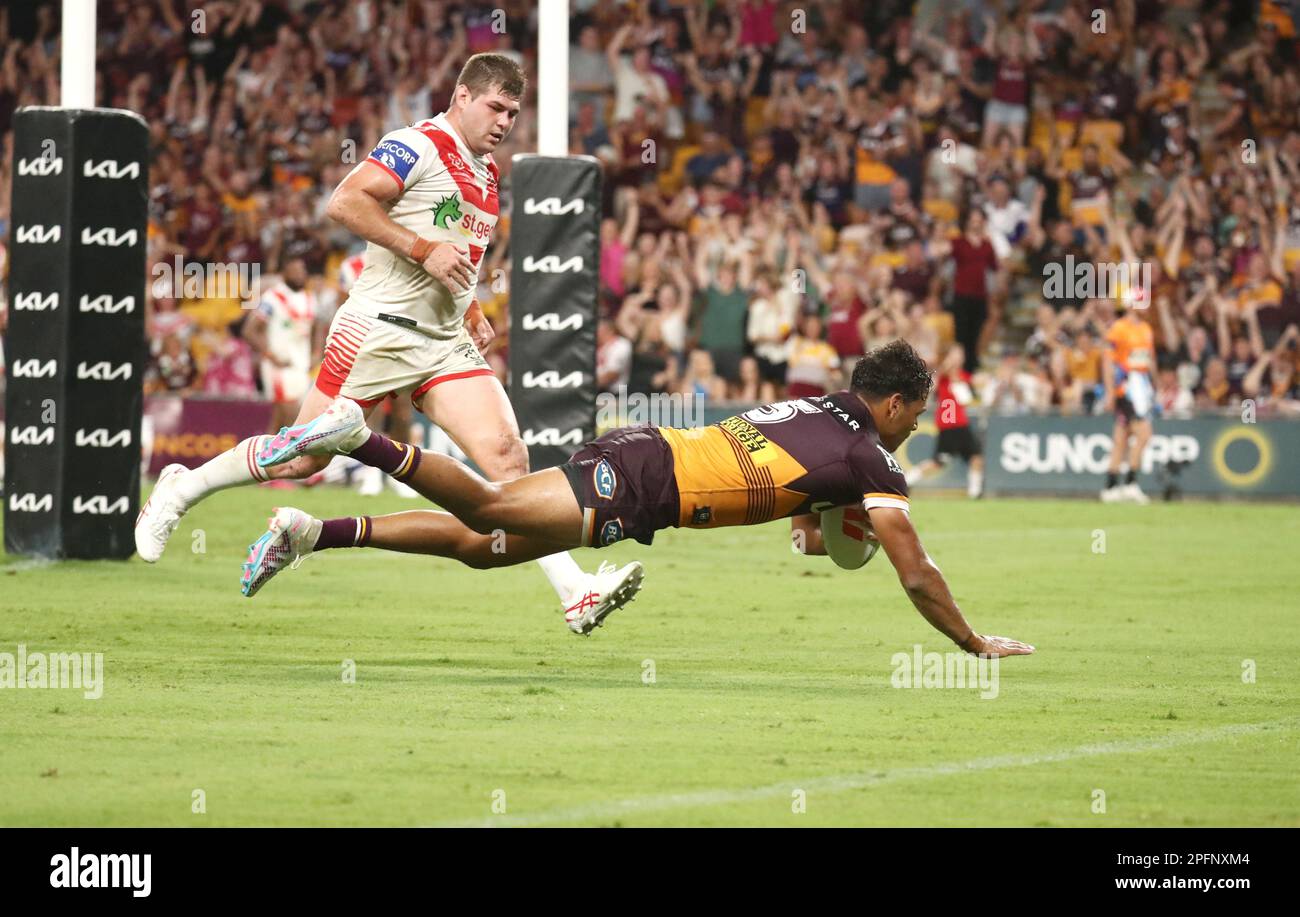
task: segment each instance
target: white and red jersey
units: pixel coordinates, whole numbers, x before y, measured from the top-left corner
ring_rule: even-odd
[[[403,191],[387,214],[397,223],[434,242],[451,242],[466,250],[476,274],[498,218],[498,170],[490,154],[479,156],[470,151],[443,113],[433,118],[387,134],[365,160],[382,168],[401,184]],[[372,243],[366,247],[364,268],[350,292],[346,308],[374,317],[382,313],[410,320],[412,328],[440,340],[450,340],[460,334],[463,317],[475,296],[475,286],[454,293],[415,262]]]
[[[347,257],[339,266],[338,283],[340,291],[345,294],[349,293],[359,277],[364,267],[365,259],[363,253]]]
[[[258,311],[266,320],[266,349],[268,354],[288,364],[289,368],[306,372],[311,369],[313,327],[317,317],[317,304],[315,295],[306,289],[295,291],[281,280],[266,291],[259,304]]]

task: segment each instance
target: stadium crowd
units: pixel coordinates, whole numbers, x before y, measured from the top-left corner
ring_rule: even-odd
[[[1300,413],[1300,83],[1295,22],[1276,2],[1036,0],[1024,3],[875,0],[721,0],[714,2],[572,0],[570,151],[596,156],[605,166],[598,371],[602,387],[705,394],[711,400],[765,400],[835,389],[866,349],[902,335],[937,367],[954,352],[986,409],[1101,411],[1102,349],[1118,303],[1140,311],[1156,332],[1156,397],[1164,411],[1237,410],[1249,398],[1261,413]],[[142,112],[152,129],[150,261],[260,264],[264,282],[302,258],[326,321],[345,292],[358,241],[324,216],[331,190],[386,132],[442,111],[464,59],[480,50],[510,53],[535,74],[536,10],[532,2],[452,3],[422,0],[100,0],[98,103]],[[256,359],[237,296],[151,296],[149,389],[257,397]],[[57,103],[58,14],[52,1],[0,12],[1,239],[8,236],[13,114],[18,106]],[[508,347],[510,155],[535,148],[535,82],[513,133],[494,156],[502,172],[503,217],[481,273],[479,299],[499,336],[490,358],[503,375]],[[1082,265],[1149,264],[1149,280],[1101,297],[1044,281]]]

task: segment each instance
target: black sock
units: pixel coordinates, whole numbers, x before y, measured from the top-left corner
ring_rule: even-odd
[[[1131,469],[1126,473],[1125,480],[1125,484],[1132,484],[1136,483],[1136,470]]]
[[[1106,479],[1106,486],[1108,489],[1117,486],[1118,482],[1118,474],[1114,472],[1108,472]]]

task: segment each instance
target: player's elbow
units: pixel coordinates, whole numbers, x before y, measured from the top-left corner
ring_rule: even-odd
[[[348,201],[349,193],[342,186],[338,186],[333,192],[326,206],[326,216],[330,219],[341,224],[345,224],[345,215],[349,210]]]
[[[926,585],[929,579],[922,574],[916,573],[917,574],[900,575],[900,584],[910,598],[926,594]]]
[[[898,573],[900,584],[907,594],[911,597],[928,594],[934,572],[934,568],[928,564],[921,563],[899,570]]]

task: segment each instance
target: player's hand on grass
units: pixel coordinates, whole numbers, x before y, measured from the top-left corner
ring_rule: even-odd
[[[961,646],[966,651],[978,656],[1000,657],[1031,654],[1035,651],[1035,647],[1013,639],[999,636],[986,636],[975,634]]]
[[[430,275],[441,282],[453,293],[469,289],[474,277],[473,266],[469,259],[467,251],[451,243],[438,243],[423,261],[422,266]]]

